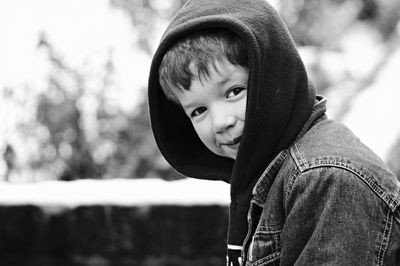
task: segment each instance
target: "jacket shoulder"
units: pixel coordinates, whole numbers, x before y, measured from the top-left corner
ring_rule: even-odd
[[[329,178],[335,178],[343,182],[350,182],[339,174],[342,170],[348,173],[347,177],[356,181],[353,185],[367,186],[372,192],[383,200],[396,214],[400,220],[400,183],[396,176],[389,170],[385,163],[344,125],[331,120],[326,120],[317,124],[313,127],[300,139],[289,148],[289,152],[298,172],[301,173],[310,172],[314,178],[322,178],[319,173],[323,173],[322,168],[330,168],[331,172],[336,173]],[[333,169],[341,169],[339,172]]]

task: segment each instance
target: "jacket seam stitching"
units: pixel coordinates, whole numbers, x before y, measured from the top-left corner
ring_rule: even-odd
[[[398,202],[399,196],[397,196],[394,200],[389,198],[385,197],[387,195],[383,189],[379,185],[372,183],[371,176],[366,173],[361,173],[354,168],[344,164],[335,164],[333,163],[329,164],[325,164],[315,165],[302,170],[304,171],[295,170],[289,180],[286,191],[285,200],[285,207],[287,205],[288,199],[292,191],[293,186],[299,175],[313,169],[328,167],[333,167],[337,168],[342,169],[351,173],[359,178],[381,199],[387,204],[388,211],[385,220],[385,225],[382,240],[380,244],[378,253],[377,258],[378,265],[384,265],[384,260],[390,241],[394,220],[400,223],[400,220],[397,216],[398,211],[396,206]]]
[[[253,187],[252,192],[253,196],[256,192],[257,188],[260,184],[260,183],[265,181],[264,179],[269,177],[270,176],[271,176],[270,172],[273,168],[274,170],[275,165],[273,165],[274,162],[282,160],[286,160],[287,154],[288,153],[284,150],[285,151],[281,151],[274,159],[266,168],[257,180],[257,181]],[[269,180],[268,183],[270,182]]]
[[[398,217],[394,217],[398,224],[400,225],[400,218]]]
[[[326,163],[318,165],[311,166],[308,168],[302,170],[301,173],[304,173],[310,170],[325,167],[334,167],[338,168],[343,169],[352,173],[363,181],[373,192],[387,204],[390,210],[395,214],[400,216],[400,208],[397,208],[399,204],[399,202],[397,202],[399,198],[400,197],[396,197],[396,199],[387,198],[386,196],[387,194],[384,189],[377,184],[372,181],[372,177],[368,174],[367,173],[363,173],[359,171],[353,167],[350,167],[342,162],[340,163]]]
[[[394,201],[394,205],[393,210],[394,218],[400,225],[400,191],[398,191],[398,194]]]
[[[251,266],[255,266],[262,265],[265,263],[270,263],[275,261],[279,259],[280,259],[281,252],[279,251],[276,252],[271,254],[265,257],[261,258],[258,260],[250,264]]]
[[[286,189],[285,198],[285,211],[287,208],[287,203],[290,196],[292,192],[292,189],[297,178],[301,173],[302,172],[296,169],[292,174],[290,178]]]
[[[393,224],[393,215],[390,209],[388,209],[388,212],[385,221],[385,227],[383,233],[383,235],[379,250],[377,260],[378,258],[378,265],[384,265],[384,258],[386,254],[390,240]]]
[[[290,152],[293,158],[300,169],[300,171],[302,171],[310,167],[307,162],[302,156],[297,144],[295,143],[291,149],[290,148]]]

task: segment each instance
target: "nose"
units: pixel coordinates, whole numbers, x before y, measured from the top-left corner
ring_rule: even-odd
[[[236,121],[236,117],[228,112],[227,112],[220,109],[218,110],[214,110],[212,113],[212,117],[213,129],[214,133],[219,134],[226,132],[227,130],[235,125]]]

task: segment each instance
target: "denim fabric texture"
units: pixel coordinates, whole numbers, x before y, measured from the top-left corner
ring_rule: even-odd
[[[275,157],[261,176],[255,186],[248,216],[249,231],[243,245],[242,256],[247,266],[266,265],[400,265],[400,183],[394,174],[389,171],[383,162],[342,124],[326,119],[325,113],[325,100],[320,98],[320,102],[315,106],[313,114],[303,132],[295,143]]]

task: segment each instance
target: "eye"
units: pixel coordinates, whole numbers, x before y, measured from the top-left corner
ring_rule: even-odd
[[[235,96],[239,94],[243,91],[247,89],[243,87],[235,87],[229,90],[228,91],[226,95],[227,98],[230,98]]]
[[[201,107],[197,108],[190,113],[190,117],[192,117],[192,118],[200,115],[204,112],[206,111],[206,107]]]

